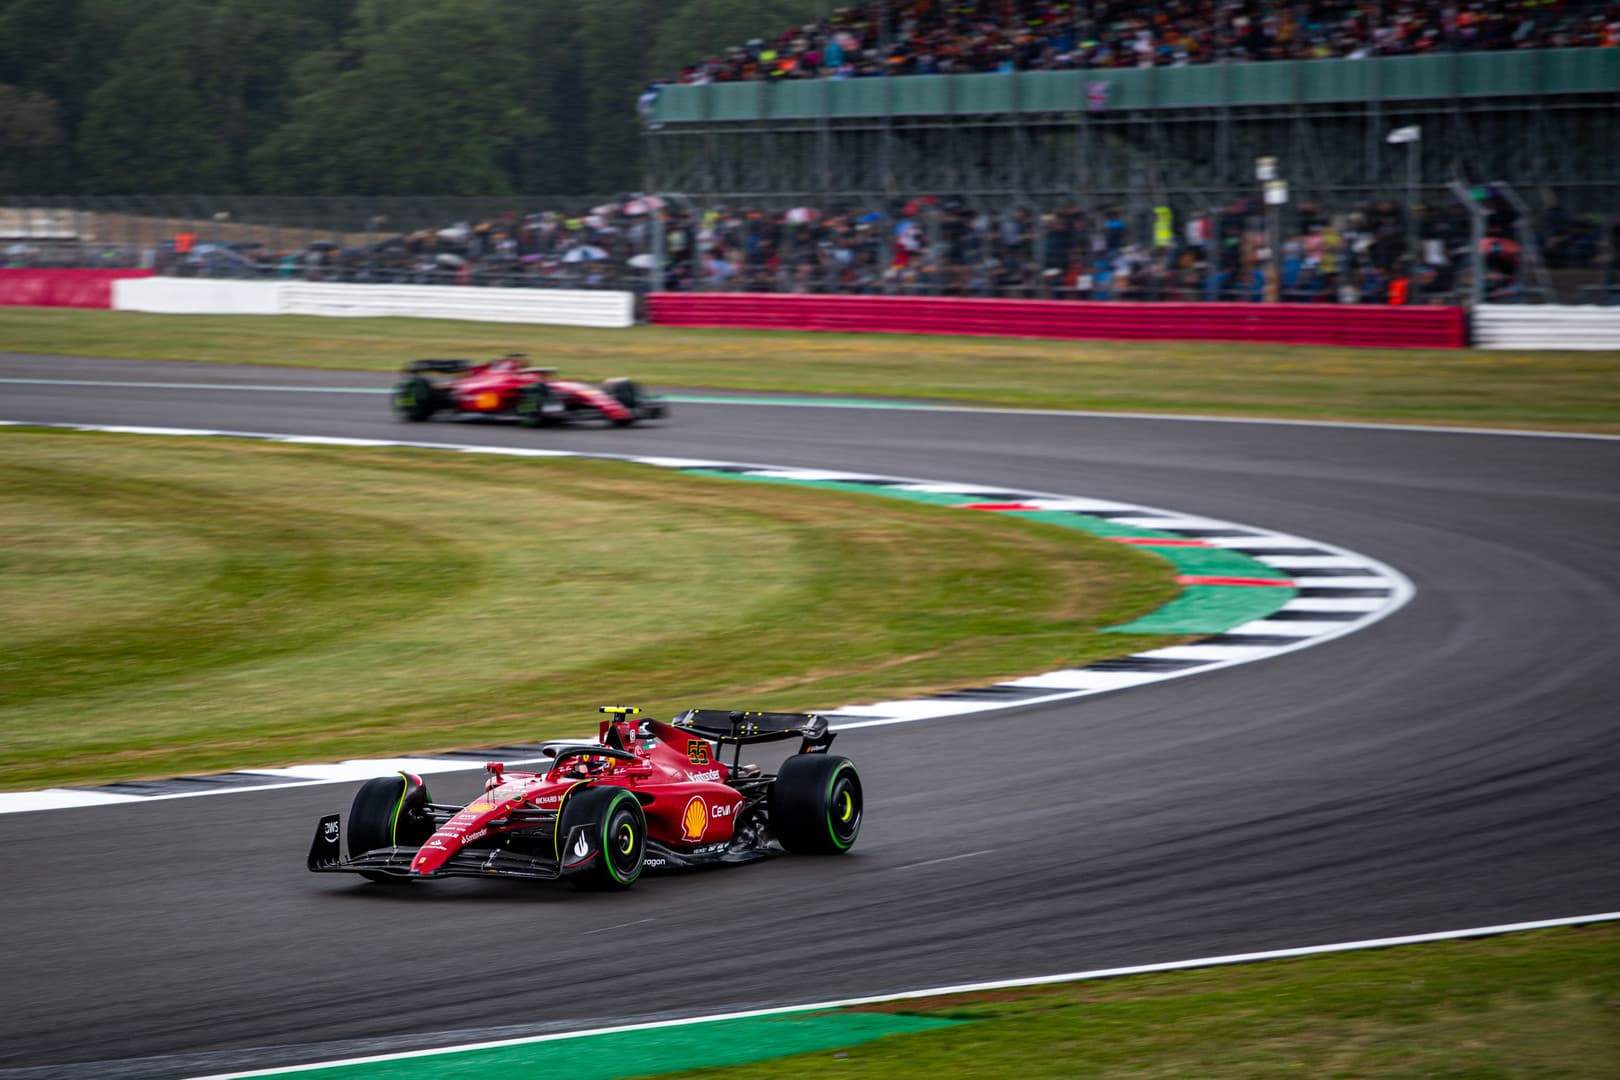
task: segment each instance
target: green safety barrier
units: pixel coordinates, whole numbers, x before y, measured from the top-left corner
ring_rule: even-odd
[[[1318,60],[1223,64],[1178,68],[1122,69],[739,83],[665,87],[655,105],[654,120],[666,124],[731,121],[1060,112],[1086,111],[1089,83],[1107,83],[1103,113],[1120,110],[1204,108],[1334,102],[1447,100],[1458,97],[1513,97],[1620,92],[1620,48],[1586,48],[1445,54],[1353,60]]]

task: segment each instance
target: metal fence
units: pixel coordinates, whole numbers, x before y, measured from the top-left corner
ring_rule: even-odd
[[[36,200],[0,207],[0,261],[9,266],[141,266],[172,276],[533,288],[781,292],[1157,301],[1260,301],[1326,303],[1539,302],[1620,303],[1620,215],[1558,218],[1536,213],[1509,184],[1423,192],[1419,201],[1328,202],[1303,196],[1268,205],[1259,193],[1231,202],[1108,205],[1076,196],[937,195],[840,197],[813,205],[794,198],[702,199],[677,195],[520,199],[341,199],[157,198]]]

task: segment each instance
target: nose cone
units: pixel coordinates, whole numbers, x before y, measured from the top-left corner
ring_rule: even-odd
[[[411,859],[411,876],[426,876],[438,871],[449,858],[453,852],[449,844],[440,840],[436,833]]]

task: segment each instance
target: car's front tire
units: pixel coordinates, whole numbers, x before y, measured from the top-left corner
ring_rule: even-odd
[[[556,421],[556,413],[553,403],[554,397],[546,383],[536,383],[525,387],[520,392],[515,407],[515,411],[521,424],[528,427],[541,427],[552,426]]]
[[[346,829],[350,858],[379,848],[401,847],[419,847],[433,834],[433,825],[425,809],[431,798],[421,778],[397,772],[392,776],[376,778],[365,783],[352,802]],[[395,883],[407,880],[397,875],[362,871],[362,876],[376,882]]]
[[[639,878],[644,866],[647,828],[644,812],[634,795],[623,787],[586,787],[570,795],[564,805],[558,820],[556,838],[559,860],[566,865],[571,853],[565,847],[576,826],[584,826],[591,842],[597,846],[598,854],[586,868],[571,878],[578,887],[606,890],[626,890]]]
[[[442,403],[439,389],[429,380],[420,376],[412,376],[402,380],[396,385],[393,396],[394,409],[401,419],[412,422],[427,421],[438,411]]]
[[[860,777],[850,759],[819,753],[795,755],[784,762],[771,789],[769,798],[770,820],[774,835],[789,852],[811,854],[839,854],[850,850],[858,836],[863,808],[863,797]]]
[[[621,377],[605,380],[602,384],[603,391],[613,398],[628,412],[629,416],[611,421],[617,426],[628,426],[634,424],[641,416],[645,396],[637,383],[630,379]]]

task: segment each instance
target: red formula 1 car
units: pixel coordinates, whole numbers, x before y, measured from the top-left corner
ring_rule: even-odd
[[[425,421],[440,413],[515,417],[528,426],[546,426],[597,419],[615,426],[627,426],[642,420],[667,416],[667,406],[630,379],[612,378],[598,385],[555,378],[554,368],[529,366],[522,354],[512,354],[486,363],[455,359],[427,359],[410,361],[394,390],[393,405],[400,418],[410,421]],[[451,376],[439,380],[434,375]]]
[[[681,713],[668,723],[635,719],[638,709],[609,705],[596,742],[548,744],[543,751],[552,761],[543,772],[507,771],[501,763],[489,763],[484,795],[465,806],[435,804],[421,778],[404,772],[368,781],[355,796],[346,825],[336,813],[320,818],[308,857],[311,872],[355,872],[380,883],[458,876],[572,879],[577,885],[626,889],[645,871],[744,862],[783,852],[836,854],[848,851],[859,833],[863,806],[861,781],[851,760],[827,753],[833,737],[824,718],[810,714],[696,709]],[[773,774],[739,762],[744,745],[797,739],[799,749]],[[730,765],[721,759],[727,745],[734,747]]]

